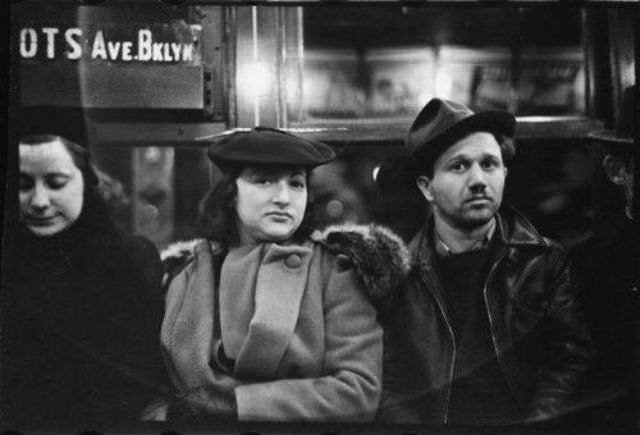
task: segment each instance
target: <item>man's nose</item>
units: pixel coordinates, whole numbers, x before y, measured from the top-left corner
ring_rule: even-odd
[[[469,187],[473,190],[483,190],[487,184],[485,178],[485,173],[479,165],[475,164],[471,166],[469,173]]]
[[[276,190],[273,197],[273,202],[280,204],[288,204],[290,200],[290,194],[289,187],[286,181],[278,181],[274,186]]]
[[[42,186],[37,183],[34,187],[33,194],[31,200],[30,205],[34,210],[41,211],[45,210],[50,204],[50,200],[48,191]]]

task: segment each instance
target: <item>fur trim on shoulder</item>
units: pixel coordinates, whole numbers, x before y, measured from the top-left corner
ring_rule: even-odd
[[[166,248],[161,251],[160,256],[164,272],[162,282],[163,288],[166,288],[171,280],[190,262],[194,255],[195,246],[206,239],[195,239],[191,240],[174,242]]]
[[[409,271],[411,266],[409,251],[402,238],[386,227],[374,224],[366,225],[345,224],[331,226],[312,236],[315,240],[325,245],[329,250],[337,255],[346,256],[351,262],[364,283],[371,301],[379,308],[389,301],[393,296]]]
[[[166,261],[176,261],[193,255],[194,248],[198,243],[205,239],[191,239],[193,240],[180,241],[173,243],[166,248],[162,250],[160,256],[163,263]]]

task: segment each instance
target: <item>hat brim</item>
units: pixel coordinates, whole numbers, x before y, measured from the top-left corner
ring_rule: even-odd
[[[437,157],[448,148],[468,134],[476,132],[486,132],[494,134],[500,134],[509,137],[513,137],[516,126],[516,121],[513,115],[507,112],[499,111],[488,111],[472,115],[462,120],[420,146],[412,155],[417,160],[422,161],[426,160],[431,161]]]
[[[222,168],[234,165],[269,165],[302,167],[310,169],[328,162],[335,158],[335,153],[332,148],[321,142],[305,139],[280,131],[263,128],[247,131],[242,131],[227,135],[216,137],[210,139],[211,144],[208,151],[209,158],[217,165]]]
[[[633,138],[623,137],[617,137],[615,130],[599,130],[588,133],[587,136],[589,138],[597,141],[615,144],[619,144],[630,145],[634,143]]]

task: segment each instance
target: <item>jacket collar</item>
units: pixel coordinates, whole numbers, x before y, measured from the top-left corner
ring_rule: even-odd
[[[503,246],[508,247],[526,246],[537,247],[547,247],[549,243],[535,228],[532,223],[513,207],[504,204],[496,215],[496,230],[495,235]],[[431,260],[435,252],[433,237],[433,216],[431,216],[419,232],[412,239],[408,247],[415,265],[418,265],[427,270],[431,268],[432,261]]]

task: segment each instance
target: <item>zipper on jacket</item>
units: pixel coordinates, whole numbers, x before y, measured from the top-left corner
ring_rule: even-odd
[[[499,364],[504,373],[503,364],[501,360],[499,349],[494,331],[494,326],[493,319],[489,305],[488,294],[488,289],[493,280],[495,271],[499,265],[507,255],[507,250],[505,250],[493,265],[486,280],[484,290],[483,288],[483,293],[490,330],[491,339],[496,357]],[[505,381],[507,381],[507,384],[510,388],[510,383],[505,377]],[[520,404],[516,396],[515,398],[517,403]]]
[[[451,361],[447,386],[447,390],[445,398],[444,407],[443,424],[448,424],[448,418],[451,393],[457,354],[457,351],[455,342],[455,338],[452,327],[446,314],[446,312],[438,296],[434,294],[433,296],[439,309],[440,309],[441,313],[450,336],[452,347]],[[430,289],[428,281],[432,281],[432,287],[437,287],[437,283],[435,279],[431,280],[427,279],[424,271],[420,270],[419,274],[427,289]],[[436,292],[435,288],[433,288],[432,293]]]
[[[483,295],[490,328],[490,333],[492,342],[496,356],[499,360],[500,358],[496,338],[494,332],[494,327],[493,318],[489,306],[488,293],[488,289],[493,279],[495,271],[498,266],[507,255],[507,251],[505,250],[492,266],[485,282],[485,285],[483,291]]]

